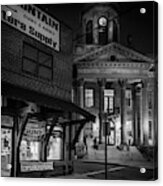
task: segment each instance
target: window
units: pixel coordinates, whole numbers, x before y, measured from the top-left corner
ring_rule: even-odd
[[[149,139],[152,139],[152,121],[149,121]]]
[[[148,109],[152,109],[152,92],[149,92],[148,95]]]
[[[86,25],[86,44],[92,44],[93,42],[93,25],[92,21],[88,21]]]
[[[41,157],[41,153],[42,144],[42,140],[44,137],[46,132],[45,130],[46,122],[44,121],[39,121],[36,119],[29,119],[29,120],[25,128],[20,146],[20,161],[40,161]]]
[[[61,160],[62,158],[62,145],[63,141],[62,143],[63,137],[62,139],[63,133],[62,128],[57,126],[56,128],[55,126],[50,137],[47,147],[47,160]]]
[[[105,89],[104,92],[104,112],[106,112],[113,113],[114,111],[114,90],[109,89]]]
[[[150,109],[148,112],[148,116],[151,117],[152,117],[152,111]]]
[[[126,97],[125,95],[126,99],[126,105],[130,108],[132,108],[132,91],[130,90],[126,90]]]
[[[116,24],[115,20],[113,20],[113,41],[117,42],[118,40],[118,33],[117,22]]]
[[[23,139],[21,142],[20,149],[20,160],[23,161],[32,161],[30,160],[35,161],[33,160],[38,161],[40,160],[40,156],[41,142],[35,141],[31,141]]]
[[[88,107],[89,108],[94,106],[94,90],[92,89],[85,89],[85,107]]]
[[[47,54],[44,52],[39,50],[32,46],[25,43],[24,45],[23,56],[23,61],[22,68],[24,72],[29,73],[38,77],[44,78],[45,79],[52,80],[53,76],[53,65],[52,61],[53,61],[52,55]]]

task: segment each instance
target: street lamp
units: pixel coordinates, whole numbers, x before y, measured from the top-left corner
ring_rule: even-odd
[[[118,117],[119,113],[120,112],[119,107],[115,107],[114,110],[114,111],[115,112],[109,113],[109,109],[108,108],[108,112],[104,113],[105,125],[105,179],[107,180],[108,169],[107,164],[107,139],[108,129],[108,125],[110,125],[110,121],[111,121],[116,118]]]

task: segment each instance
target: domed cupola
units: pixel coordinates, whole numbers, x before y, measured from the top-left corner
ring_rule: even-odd
[[[119,20],[118,15],[114,8],[110,5],[112,4],[106,3],[108,4],[97,4],[85,11],[82,16],[82,31],[85,36],[84,39],[84,43],[87,45],[105,45],[111,42],[118,42],[119,40]]]

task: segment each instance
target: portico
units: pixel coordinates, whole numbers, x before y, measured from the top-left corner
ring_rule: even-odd
[[[92,124],[93,135],[99,138],[99,143],[104,143],[104,113],[108,112],[114,114],[115,108],[119,108],[119,115],[109,127],[108,125],[108,145],[118,145],[122,144],[137,145],[154,145],[154,121],[153,119],[154,111],[149,102],[151,102],[151,95],[154,91],[154,72],[151,70],[154,64],[153,60],[145,56],[123,46],[117,43],[109,43],[111,44],[92,49],[92,51],[79,56],[75,58],[75,62],[77,69],[77,79],[76,79],[78,87],[77,96],[81,106],[96,116],[96,122]],[[88,127],[85,127],[84,133],[86,133]],[[88,103],[90,100],[91,104]]]

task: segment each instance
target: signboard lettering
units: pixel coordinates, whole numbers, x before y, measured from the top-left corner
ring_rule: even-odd
[[[6,23],[24,33],[31,37],[35,38],[36,39],[42,43],[52,48],[57,51],[59,51],[60,46],[59,45],[59,38],[60,26],[59,22],[35,6],[33,5],[2,5],[1,16],[2,21]],[[13,15],[7,17],[6,12],[11,10],[12,14]]]
[[[21,172],[38,171],[51,170],[53,170],[53,162],[22,162],[21,165]]]
[[[45,133],[45,123],[43,120],[42,122],[37,120],[32,120],[32,119],[27,123],[23,136],[23,140],[28,140],[39,141],[44,137]]]

